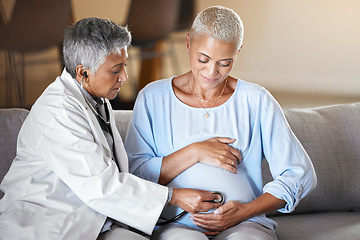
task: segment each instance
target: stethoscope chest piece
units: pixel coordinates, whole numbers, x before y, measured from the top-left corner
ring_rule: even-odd
[[[222,205],[225,201],[225,198],[223,194],[221,192],[215,191],[213,193],[214,195],[218,195],[221,197],[217,199],[215,199],[211,202],[216,203],[222,203]]]

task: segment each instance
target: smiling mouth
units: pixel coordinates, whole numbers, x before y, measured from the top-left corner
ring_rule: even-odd
[[[218,79],[209,78],[205,76],[202,75],[203,79],[207,82],[210,82],[211,83],[216,81]]]

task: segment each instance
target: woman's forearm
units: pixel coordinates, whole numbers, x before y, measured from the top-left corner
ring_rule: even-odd
[[[283,200],[279,199],[268,193],[264,193],[264,194],[255,199],[249,203],[245,204],[246,206],[248,218],[250,218],[261,214],[266,213],[283,208],[285,206],[286,202]]]
[[[177,176],[184,171],[198,162],[197,155],[192,143],[189,145],[163,158],[160,174],[160,175],[158,183],[165,185],[169,183],[171,181]]]

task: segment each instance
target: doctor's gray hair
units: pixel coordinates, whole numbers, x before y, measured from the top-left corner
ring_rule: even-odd
[[[191,29],[189,33],[190,39],[190,43],[197,37],[203,34],[208,34],[213,37],[220,40],[227,42],[235,43],[239,51],[241,47],[243,40],[243,25],[242,21],[237,13],[231,9],[225,7],[219,6],[212,6],[205,9],[197,15],[194,21]]]
[[[112,53],[116,53],[120,54],[122,49],[126,49],[131,43],[131,35],[127,27],[122,27],[107,19],[93,18],[86,18],[79,21],[74,25],[66,29],[64,33],[63,52],[65,67],[67,71],[72,77],[76,78],[76,67],[81,64],[85,68],[89,68],[94,75],[98,69],[104,62],[106,57]]]

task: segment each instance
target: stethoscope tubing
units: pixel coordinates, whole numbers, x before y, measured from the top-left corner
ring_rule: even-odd
[[[84,93],[85,89],[84,90],[83,83],[84,78],[83,76],[81,83],[81,93],[84,99],[88,106],[89,107],[96,117],[100,118],[102,122],[103,122],[108,126],[110,125],[110,121],[107,121],[96,111],[87,98]]]

